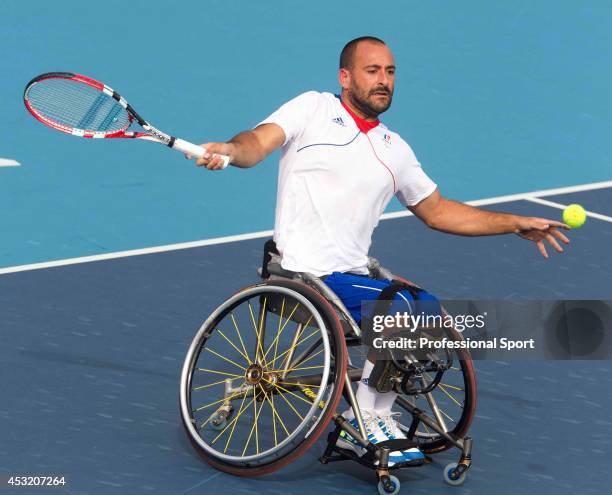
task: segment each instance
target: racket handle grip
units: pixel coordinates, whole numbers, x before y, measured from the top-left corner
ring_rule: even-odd
[[[173,149],[185,154],[189,154],[198,158],[203,157],[206,152],[205,149],[197,145],[181,139],[176,137],[171,146]],[[227,167],[229,163],[229,157],[225,155],[216,154],[223,159],[223,168]]]

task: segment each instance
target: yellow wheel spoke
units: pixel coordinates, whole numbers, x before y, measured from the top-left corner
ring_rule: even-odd
[[[459,391],[463,391],[466,390],[462,388],[454,385],[452,385],[445,383],[440,382],[440,384],[439,385],[444,387]]]
[[[272,409],[273,414],[273,418],[276,418],[283,428],[288,438],[289,435],[290,437],[290,434],[282,419],[276,410],[275,406],[274,405],[274,394],[270,394],[270,398],[268,398],[268,394],[267,394],[264,389],[264,393],[266,398],[270,404]],[[275,434],[275,444],[277,440],[275,423],[274,422]]]
[[[446,387],[460,391],[464,390],[460,388],[452,385],[439,383],[438,386],[442,392],[446,395],[455,403],[460,407],[463,408],[463,405],[454,397],[447,391]],[[428,378],[432,381],[431,376],[427,373],[425,373]]]
[[[244,378],[244,375],[241,375],[224,372],[213,370],[202,368],[197,368],[197,371],[199,371],[217,374],[228,376],[236,378]]]
[[[200,411],[207,408],[225,401],[231,400],[243,394],[243,392],[238,392],[228,397],[225,397],[221,399],[216,401],[200,407],[194,410],[196,411]]]
[[[199,390],[213,386],[220,384],[224,384],[226,381],[227,380],[221,380],[216,382],[192,388],[192,391],[196,391]]]
[[[289,401],[285,396],[284,394],[279,394],[285,401],[297,416],[302,420],[304,419],[295,408]]]
[[[456,421],[447,414],[444,410],[440,409],[440,412],[448,419],[454,423],[456,423]]]
[[[218,332],[246,361],[247,365],[250,364],[248,356],[244,353],[219,329],[218,328]]]
[[[250,314],[253,325],[253,327],[256,333],[257,333],[257,323],[256,323],[254,315],[250,301],[246,304],[248,304]]]
[[[256,395],[254,386],[253,391],[254,399],[255,421],[251,429],[244,448],[242,454],[244,456],[248,448],[253,432],[257,430],[257,426],[259,414],[260,414],[264,404],[262,403],[258,412],[257,409],[257,404],[255,399]],[[258,443],[257,432],[256,434],[256,453],[259,453],[259,447]]]
[[[286,392],[300,400],[307,403],[308,404],[313,406],[314,402],[310,401],[299,395],[298,395],[291,391],[279,385],[278,386],[278,381],[275,385],[274,383],[275,388],[277,388],[285,392]],[[267,380],[263,379],[268,383],[272,383]]]
[[[266,357],[274,344],[276,343],[276,347],[278,347],[278,340],[284,329],[297,309],[300,303],[298,302],[290,314],[285,321],[281,328],[279,321],[279,329],[276,336],[274,340],[266,351],[265,355]],[[313,317],[311,314],[311,316],[305,325],[303,326],[302,331],[309,325]],[[276,350],[274,356],[276,359]],[[283,302],[284,305],[284,299]]]
[[[461,408],[463,408],[463,405],[454,397],[447,391],[444,385],[440,384],[438,385],[444,394],[448,396],[451,400]]]
[[[303,367],[299,367],[287,369],[273,370],[273,371],[277,373],[284,372],[296,371],[300,370],[317,369],[324,368],[324,365],[319,365],[317,366]]]
[[[274,395],[271,396],[271,399],[268,399],[267,394],[265,394],[270,406],[272,414],[273,422],[273,428],[274,442],[276,447],[278,444],[277,436],[276,419],[276,413],[273,400],[274,400]]]
[[[278,353],[278,341],[281,333],[285,327],[281,327],[282,322],[283,324],[283,313],[285,310],[285,299],[283,296],[283,301],[281,305],[281,312],[280,317],[278,321],[278,330],[276,333],[276,343],[274,346],[274,359]],[[274,426],[274,442],[276,442],[276,423]],[[268,351],[266,351],[266,356],[268,355]],[[274,418],[274,414],[272,417]]]
[[[305,384],[297,382],[290,382],[278,381],[275,383],[278,383],[284,385],[289,385],[305,387],[312,388],[320,388],[321,386],[322,385],[317,385]]]
[[[314,354],[303,360],[299,363],[299,367],[300,366],[323,352],[324,352],[324,348],[322,348]],[[290,368],[281,371],[288,373],[294,370],[301,369],[308,369],[303,367],[299,368],[295,367]],[[279,371],[281,370],[273,370],[275,371]]]
[[[264,321],[266,313],[267,295],[264,299],[263,309],[261,307],[260,313],[259,326],[259,330],[257,334],[257,341],[259,349],[262,355],[262,362],[265,363],[265,353],[263,349],[264,345],[263,338],[265,338],[264,335],[265,328],[264,327]]]
[[[244,448],[242,454],[242,456],[244,456],[250,442],[251,437],[253,432],[253,426],[251,429]],[[250,403],[254,403],[255,413],[256,411],[256,396],[255,387],[253,387],[253,398]]]
[[[226,453],[229,447],[235,428],[237,424],[237,421],[242,414],[246,408],[243,408],[243,406],[247,396],[247,394],[245,394],[242,401],[238,412],[236,416],[232,421],[233,424],[227,440],[226,444],[224,448],[224,453]],[[217,438],[231,425],[228,424],[224,430],[219,434]],[[247,409],[250,404],[247,405]]]
[[[304,338],[299,341],[293,346],[277,356],[267,365],[270,366],[279,359],[291,351],[296,348],[302,343],[309,339],[313,336],[319,333],[319,329],[315,329],[311,334]]]
[[[255,429],[256,449],[256,454],[260,453],[259,452],[258,435],[258,422],[257,405],[257,401],[255,400],[253,404],[254,406],[254,414],[255,420],[253,425]],[[255,399],[256,395],[256,392],[255,387],[253,387],[254,397]],[[245,452],[243,450],[243,456]],[[262,402],[262,406],[263,408],[263,404]]]
[[[233,313],[231,313],[231,318],[236,332],[238,336],[245,355],[247,356],[247,362],[251,362],[250,358],[243,340],[237,324]]]
[[[284,394],[279,394],[285,401],[297,416],[302,420],[304,419],[291,403],[289,401],[285,396]],[[286,392],[288,392],[301,400],[303,400],[311,405],[314,403],[310,402],[309,402],[293,393],[289,391]],[[279,387],[278,385],[275,385],[275,388],[279,388],[283,391],[283,387]],[[269,383],[272,383],[265,379],[263,379]]]
[[[283,297],[281,305],[281,312],[279,318],[279,326],[277,332],[276,338],[274,340],[270,345],[270,348],[265,352],[264,357],[267,357],[267,355],[273,343],[275,345],[275,349],[273,358],[276,358],[278,349],[279,338],[281,333],[284,326],[282,325],[284,310],[285,301],[285,297]]]
[[[326,349],[322,348],[314,354],[311,355],[307,358],[303,360],[299,363],[300,366],[308,361],[312,359],[323,352]],[[294,369],[292,368],[291,368],[289,369]]]
[[[207,347],[206,346],[205,350],[213,354],[243,370],[246,371],[246,368],[235,362],[225,357],[213,350]]]
[[[265,355],[262,344],[260,336],[261,334],[258,328],[250,301],[248,303],[249,310],[254,327],[256,338],[255,361],[257,361],[257,357],[261,351],[262,361],[265,367],[266,366],[265,362]],[[264,324],[263,323],[263,316],[265,313],[265,307],[267,303],[267,297],[264,297],[264,302],[260,320],[260,325]]]

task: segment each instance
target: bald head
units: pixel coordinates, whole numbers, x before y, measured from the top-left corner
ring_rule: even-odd
[[[384,41],[378,38],[371,36],[361,36],[363,37],[356,38],[350,41],[346,44],[341,52],[340,56],[340,60],[339,67],[346,69],[351,69],[353,65],[355,53],[359,44],[363,42],[375,43],[376,44],[385,45]]]

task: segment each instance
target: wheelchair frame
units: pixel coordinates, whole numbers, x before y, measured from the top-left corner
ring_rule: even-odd
[[[415,445],[409,440],[395,440],[374,444],[368,441],[365,424],[352,387],[352,382],[360,380],[362,370],[353,365],[347,352],[347,360],[343,383],[343,394],[354,413],[358,428],[354,428],[340,413],[334,411],[332,417],[336,427],[328,436],[326,450],[319,459],[323,464],[344,460],[354,460],[377,472],[379,494],[396,494],[399,490],[399,480],[390,474],[392,470],[416,466],[431,461],[427,455],[424,461],[410,461],[389,466],[388,459],[391,450],[401,450]],[[447,446],[437,449],[442,450],[454,446],[461,451],[458,462],[447,465],[443,471],[444,480],[451,485],[458,485],[462,483],[471,464],[472,439],[468,436],[462,438],[450,434],[440,411],[431,393],[426,393],[426,398],[433,413],[434,418],[400,395],[396,402],[412,415],[412,421],[406,435],[408,439],[413,438],[421,422],[446,441]],[[327,300],[338,316],[343,328],[346,346],[361,345],[361,330],[339,297],[319,278],[311,274],[290,272],[281,267],[279,256],[270,250],[270,244],[266,243],[263,266],[257,271],[264,280],[290,280],[304,284],[313,289]],[[183,423],[195,448],[199,450],[188,423],[190,419],[187,409],[191,407],[191,401],[185,395],[191,384],[189,374],[191,370],[186,359],[181,380],[181,406]],[[388,280],[396,280],[416,286],[410,282],[394,275],[373,258],[369,258],[368,269],[372,278]],[[336,443],[342,431],[350,435],[360,443],[367,452],[361,457],[351,451],[337,447]],[[474,381],[468,423],[465,429],[467,433],[475,408],[475,383]],[[213,414],[219,414],[225,406],[227,415],[232,412],[227,410],[227,394],[235,391],[226,387],[226,402]],[[305,379],[295,383],[295,389],[307,384]],[[305,356],[298,356],[295,361],[299,364]],[[266,339],[261,328],[262,335],[258,335],[256,339]],[[319,403],[320,392],[313,404]],[[290,382],[286,383],[286,390],[291,389]],[[294,358],[291,354],[287,359],[287,363]],[[470,369],[473,377],[473,369],[470,358]],[[256,360],[260,348],[256,347]],[[219,464],[213,464],[218,468],[223,469]],[[312,375],[315,382],[318,376]],[[301,353],[307,355],[308,349]]]

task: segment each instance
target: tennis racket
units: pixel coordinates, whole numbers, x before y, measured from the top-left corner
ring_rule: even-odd
[[[152,126],[137,113],[124,98],[107,85],[83,75],[64,72],[52,72],[37,76],[28,83],[24,91],[24,102],[27,109],[37,120],[50,127],[62,132],[85,138],[130,138],[158,142],[182,153],[189,154],[199,158],[205,155],[206,150],[194,144],[167,134]],[[142,128],[144,132],[128,130],[134,121]],[[229,156],[219,155],[223,160],[223,169],[229,164]]]

